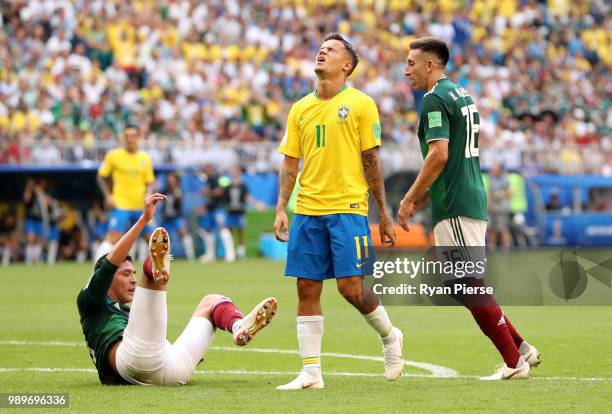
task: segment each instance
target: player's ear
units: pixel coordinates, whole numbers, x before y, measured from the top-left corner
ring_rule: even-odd
[[[346,60],[344,64],[343,69],[347,74],[351,71],[352,67],[353,64],[351,60]]]

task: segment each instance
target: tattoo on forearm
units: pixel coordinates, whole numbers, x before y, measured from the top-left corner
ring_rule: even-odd
[[[284,207],[286,206],[293,191],[297,175],[294,171],[284,167],[282,167],[279,173],[278,202],[278,207]]]
[[[382,215],[386,208],[386,200],[384,182],[382,175],[379,155],[377,150],[369,150],[362,153],[362,160],[364,176],[375,200],[380,214]]]

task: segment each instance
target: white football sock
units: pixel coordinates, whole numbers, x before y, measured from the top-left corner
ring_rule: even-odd
[[[233,238],[230,230],[226,228],[222,228],[219,232],[221,239],[223,243],[225,254],[225,260],[228,262],[232,262],[236,260],[236,256]]]
[[[136,287],[133,300],[131,305],[128,323],[125,329],[125,332],[141,341],[151,343],[164,343],[166,340],[167,324],[167,309],[166,302],[167,292],[148,289],[140,287]]]
[[[58,245],[58,241],[54,240],[49,242],[48,246],[47,257],[47,264],[50,265],[54,265],[57,259]]]
[[[37,244],[33,246],[34,257],[33,258],[34,263],[38,263],[41,261],[42,257],[42,244]]]
[[[216,256],[215,238],[212,232],[209,232],[202,230],[198,232],[200,236],[204,242],[205,251],[202,257],[208,260],[214,260]]]
[[[10,264],[11,256],[11,251],[9,246],[5,245],[2,250],[2,264],[3,266],[7,266]]]
[[[25,263],[27,264],[31,264],[33,261],[33,247],[31,244],[27,244],[25,250]]]
[[[186,256],[189,260],[193,260],[195,257],[194,249],[193,240],[190,234],[185,234],[182,239],[183,245],[185,249]]]
[[[384,307],[380,304],[374,311],[366,315],[363,315],[365,319],[368,323],[381,337],[382,342],[386,345],[391,342],[395,339],[392,330],[393,326]]]
[[[527,341],[524,341],[520,344],[519,349],[519,353],[522,355],[526,354],[530,349],[530,344],[527,343]]]
[[[96,254],[101,243],[100,241],[94,240],[92,243],[90,252],[92,259],[95,259],[96,255]]]
[[[87,251],[85,250],[79,250],[76,255],[76,259],[77,263],[84,263],[87,257]]]
[[[237,255],[239,259],[244,259],[246,256],[246,246],[242,244],[238,246],[237,251]]]
[[[321,343],[324,330],[324,319],[322,315],[316,315],[312,316],[297,316],[297,334],[300,353],[303,365],[303,371],[309,375],[316,378],[321,378]]]

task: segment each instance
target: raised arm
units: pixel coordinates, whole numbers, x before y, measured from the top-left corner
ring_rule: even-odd
[[[165,195],[158,193],[154,193],[146,198],[142,215],[140,217],[137,221],[119,240],[112,248],[107,257],[108,261],[116,266],[120,265],[128,254],[130,250],[147,224],[155,215],[157,201],[158,202],[167,198]]]
[[[285,156],[279,172],[278,199],[276,209],[276,216],[274,224],[274,230],[276,239],[285,243],[288,239],[286,234],[288,230],[288,220],[286,212],[286,207],[293,191],[298,172],[299,164],[299,159],[286,155]]]
[[[364,175],[378,208],[380,218],[379,231],[382,244],[388,243],[393,247],[396,239],[395,230],[388,207],[385,192],[384,182],[381,167],[379,153],[379,147],[374,147],[362,152],[362,162]]]
[[[102,303],[112,282],[117,266],[118,268],[128,255],[130,250],[136,241],[146,225],[154,216],[157,202],[167,199],[165,195],[155,193],[146,198],[142,215],[134,225],[121,237],[108,254],[103,262],[101,267],[94,272],[84,291],[92,302],[97,303]]]

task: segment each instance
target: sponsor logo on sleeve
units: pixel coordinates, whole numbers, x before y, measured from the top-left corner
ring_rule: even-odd
[[[373,126],[373,135],[375,140],[380,141],[381,137],[381,127],[380,123],[374,123]]]
[[[442,121],[441,112],[439,111],[435,111],[433,112],[429,112],[428,115],[428,126],[429,128],[442,127]]]

